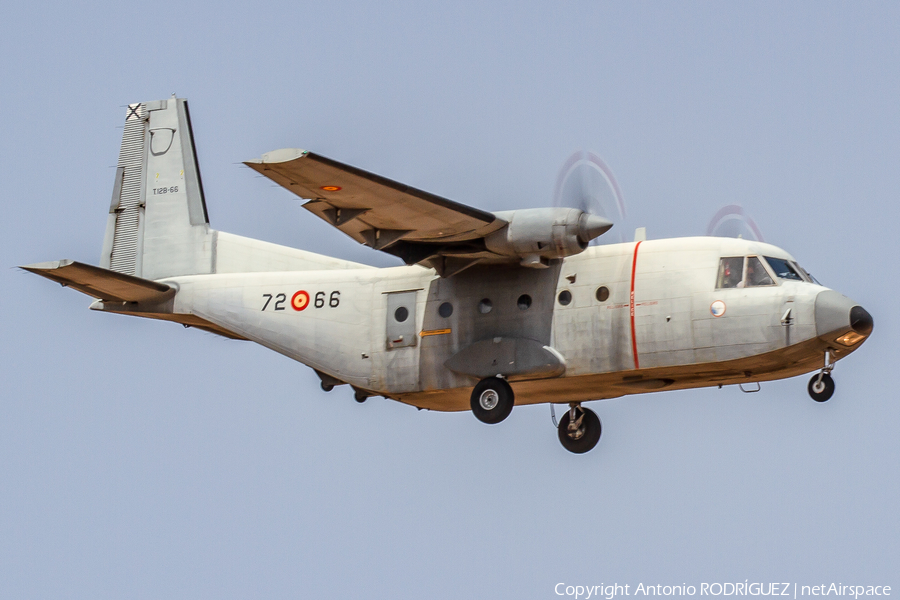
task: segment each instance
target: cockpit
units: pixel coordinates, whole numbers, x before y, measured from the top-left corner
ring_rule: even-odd
[[[772,286],[777,284],[778,280],[791,280],[819,284],[814,278],[794,261],[785,259],[761,256],[721,257],[717,278],[716,289]]]

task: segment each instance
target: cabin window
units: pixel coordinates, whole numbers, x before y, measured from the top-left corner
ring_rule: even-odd
[[[481,314],[487,314],[491,312],[492,308],[492,304],[491,299],[485,298],[480,301],[478,305],[478,309]]]
[[[409,315],[409,310],[405,307],[402,306],[397,308],[394,314],[394,319],[399,323],[405,322]]]
[[[596,291],[596,299],[602,303],[607,301],[609,297],[609,289],[605,286],[600,286]]]
[[[746,286],[750,287],[767,286],[774,285],[774,282],[758,257],[752,256],[747,259]]]
[[[720,259],[716,288],[719,289],[739,287],[743,280],[743,270],[744,256],[739,257],[724,257]]]
[[[517,305],[520,310],[526,310],[531,307],[532,302],[532,298],[528,294],[524,294],[519,297],[517,301]]]
[[[444,318],[448,318],[452,315],[453,311],[453,305],[448,302],[444,302],[439,306],[438,311],[439,315]]]
[[[765,259],[779,278],[788,280],[805,281],[804,277],[800,273],[799,267],[795,267],[789,260],[770,257],[765,257]]]
[[[565,306],[571,303],[572,299],[572,294],[567,290],[562,290],[558,295],[558,300],[559,304]]]

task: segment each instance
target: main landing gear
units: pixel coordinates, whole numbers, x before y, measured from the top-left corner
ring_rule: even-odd
[[[509,416],[514,405],[514,393],[508,382],[500,377],[490,377],[482,380],[475,386],[470,398],[470,403],[473,413],[478,420],[488,424],[498,424]]]
[[[591,410],[583,407],[578,403],[571,403],[568,411],[561,417],[557,428],[559,440],[565,449],[574,453],[586,453],[595,447],[601,437],[602,427],[599,417]]]
[[[835,390],[835,384],[833,379],[830,374],[836,364],[832,357],[830,350],[825,350],[825,364],[819,373],[811,378],[808,385],[808,391],[812,399],[818,402],[825,402],[831,398]]]
[[[599,417],[589,409],[582,407],[580,403],[574,402],[560,419],[557,427],[558,437],[564,448],[574,453],[586,453],[595,447],[601,436],[602,427]],[[483,423],[496,424],[506,419],[511,412],[514,405],[514,393],[508,382],[502,376],[484,378],[476,385],[471,394],[470,403],[473,414]]]

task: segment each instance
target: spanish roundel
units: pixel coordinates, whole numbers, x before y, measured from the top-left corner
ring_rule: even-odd
[[[301,311],[305,309],[309,304],[309,294],[305,291],[301,290],[296,292],[292,297],[291,302],[292,307],[297,311]]]

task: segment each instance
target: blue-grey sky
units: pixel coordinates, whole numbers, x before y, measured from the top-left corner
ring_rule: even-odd
[[[740,580],[889,585],[900,595],[900,457],[896,384],[900,151],[900,5],[890,2],[451,2],[332,2],[204,3],[163,1],[148,3],[6,3],[0,11],[0,165],[3,205],[0,263],[6,267],[65,257],[97,264],[126,104],[177,95],[189,98],[211,222],[214,228],[378,265],[396,264],[324,226],[290,195],[238,163],[279,147],[303,147],[465,203],[491,210],[548,205],[560,164],[578,147],[596,151],[616,171],[633,226],[646,226],[650,238],[700,234],[722,204],[741,203],[770,241],[785,248],[825,284],[853,297],[875,316],[875,334],[862,349],[836,367],[836,397],[822,406],[808,399],[805,377],[765,384],[757,395],[730,388],[635,396],[592,404],[604,423],[603,439],[587,456],[570,455],[559,444],[546,406],[520,407],[501,426],[484,426],[468,413],[430,413],[381,399],[358,405],[344,388],[323,394],[312,370],[260,347],[162,323],[89,312],[87,297],[11,268],[2,271],[0,450],[0,598],[553,598],[556,583],[691,584]]]

